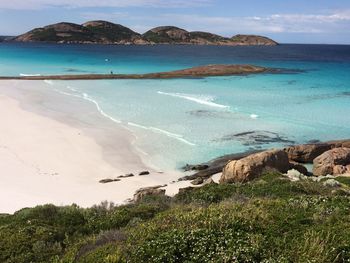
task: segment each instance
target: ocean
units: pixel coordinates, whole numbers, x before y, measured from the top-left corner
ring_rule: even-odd
[[[90,101],[107,118],[129,129],[136,137],[135,145],[145,159],[160,169],[177,169],[188,163],[199,163],[225,154],[257,149],[263,149],[317,141],[350,138],[350,46],[340,45],[281,45],[273,47],[236,47],[167,45],[151,46],[74,45],[34,43],[0,43],[0,75],[5,76],[60,74],[116,73],[143,73],[165,71],[209,64],[251,64],[286,69],[283,73],[240,76],[202,78],[194,79],[148,80],[45,81],[47,88],[60,93]]]

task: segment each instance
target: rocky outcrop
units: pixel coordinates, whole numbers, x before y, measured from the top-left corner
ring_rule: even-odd
[[[284,149],[287,153],[290,160],[301,163],[312,163],[314,159],[330,149],[338,147],[350,147],[350,140],[340,140],[336,141],[331,141],[323,143],[319,143],[307,144],[292,146]]]
[[[289,147],[285,149],[288,155],[289,159],[295,161],[295,162],[306,163],[312,163],[314,159],[323,153],[331,149],[331,145],[325,143],[323,144],[314,144],[298,145]]]
[[[249,155],[249,156],[239,160],[235,160],[228,163],[223,170],[223,173],[220,179],[220,183],[243,183],[254,179],[260,176],[265,172],[272,171],[277,171],[282,173],[286,173],[291,167],[288,157],[287,153],[282,150],[271,150]]]
[[[258,66],[250,65],[205,65],[207,66],[202,66],[173,71],[165,72],[152,73],[142,74],[92,74],[70,75],[32,76],[8,77],[0,77],[0,80],[9,79],[36,80],[87,80],[110,79],[162,79],[185,78],[196,78],[200,77],[221,76],[243,75],[251,74],[272,73],[279,72],[279,70],[262,67]]]
[[[136,202],[143,200],[145,197],[150,196],[165,196],[166,189],[159,189],[166,186],[167,185],[159,185],[157,186],[141,188],[135,192],[133,199]]]
[[[350,173],[350,148],[339,147],[341,148],[335,148],[327,151],[314,159],[313,164],[313,173],[315,176],[336,175],[340,175]]]
[[[24,42],[39,42],[37,41],[64,43],[81,43],[85,44],[89,43],[108,44],[122,44],[126,45],[131,44],[137,45],[158,44],[180,44],[203,45],[227,45],[231,46],[246,45],[277,45],[276,42],[265,37],[245,35],[238,35],[232,38],[226,38],[212,33],[196,31],[194,32],[189,32],[183,29],[173,26],[164,26],[153,28],[142,35],[124,26],[106,21],[99,20],[97,21],[90,21],[80,25],[72,23],[68,23],[64,22],[47,26],[41,28],[37,28],[15,38],[14,40]]]
[[[189,166],[190,167],[203,167],[207,166],[207,168],[205,169],[195,169],[198,171],[192,175],[185,176],[179,179],[179,181],[192,180],[193,180],[200,177],[206,179],[210,177],[215,174],[222,172],[223,168],[225,167],[227,163],[233,160],[239,160],[248,156],[263,151],[247,151],[249,152],[231,154],[216,158],[206,163],[205,163],[198,165],[186,165],[183,169],[187,170]]]

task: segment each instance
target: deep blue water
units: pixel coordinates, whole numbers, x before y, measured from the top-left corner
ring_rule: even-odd
[[[136,144],[150,161],[161,168],[171,168],[178,167],[188,162],[200,162],[223,154],[242,151],[253,148],[279,147],[293,143],[302,143],[312,140],[350,138],[350,46],[332,45],[282,45],[274,47],[226,47],[204,46],[124,46],[70,45],[1,43],[0,48],[0,75],[45,74],[110,73],[138,73],[163,71],[208,64],[226,64],[247,63],[272,67],[300,70],[294,74],[272,74],[194,79],[158,80],[114,80],[54,82],[47,82],[47,87],[89,100],[98,104],[103,113],[109,115],[136,134],[137,138]]]

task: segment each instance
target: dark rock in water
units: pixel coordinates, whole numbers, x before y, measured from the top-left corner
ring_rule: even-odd
[[[247,132],[239,133],[235,134],[227,135],[221,138],[220,141],[225,141],[236,140],[240,141],[243,145],[248,146],[265,145],[263,144],[275,143],[294,144],[295,142],[284,137],[274,132],[266,131],[249,131]]]
[[[139,173],[140,176],[144,175],[148,175],[151,173],[148,171],[143,171]]]
[[[321,141],[316,139],[312,139],[314,140],[310,140],[306,143],[309,144],[314,144],[321,143]]]
[[[229,111],[223,111],[205,110],[195,110],[191,111],[188,111],[187,113],[194,116],[202,118],[213,118],[228,119],[233,117],[233,113]]]
[[[131,173],[129,174],[118,176],[118,178],[127,178],[132,177],[135,175]]]
[[[187,164],[187,165],[183,167],[183,170],[186,171],[199,171],[204,170],[210,167],[206,164],[192,165]]]
[[[197,178],[192,181],[191,182],[192,185],[199,185],[203,183],[204,181],[204,179],[200,177]]]
[[[166,186],[168,185],[157,185],[157,186],[141,188],[135,192],[133,200],[136,202],[140,201],[147,196],[165,196],[166,189],[158,189]]]
[[[106,184],[106,183],[117,182],[121,180],[119,179],[103,179],[99,181],[99,183]]]
[[[342,92],[341,95],[346,96],[350,96],[350,92]]]

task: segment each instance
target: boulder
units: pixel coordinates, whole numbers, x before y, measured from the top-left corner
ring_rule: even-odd
[[[203,183],[204,181],[204,179],[200,177],[197,178],[192,181],[191,182],[192,185],[199,185]]]
[[[157,186],[141,188],[135,192],[133,199],[136,202],[140,201],[146,197],[147,196],[165,196],[166,189],[158,189],[167,185],[159,185]]]
[[[339,175],[343,174],[350,173],[350,148],[339,147],[341,148],[335,148],[325,152],[321,155],[314,159],[313,164],[313,174],[316,176],[324,176],[328,174],[333,175]]]
[[[334,179],[329,179],[323,182],[323,184],[324,186],[333,187],[337,188],[335,187],[341,187],[341,183],[340,183]]]
[[[312,163],[315,158],[327,151],[331,149],[331,145],[324,143],[320,144],[308,144],[292,146],[284,149],[288,153],[288,158],[292,161],[302,163]]]
[[[216,182],[211,178],[206,179],[203,183],[203,186],[211,184],[216,184]]]
[[[307,169],[304,165],[294,162],[290,162],[290,169],[293,169],[304,175],[308,175],[309,173]]]
[[[270,171],[277,171],[282,173],[286,173],[290,169],[291,165],[288,159],[288,156],[286,152],[282,150],[269,150],[263,152],[250,155],[244,158],[239,160],[235,160],[228,163],[223,170],[223,173],[220,179],[220,183],[241,183],[249,181],[256,178],[260,176],[265,172]]]
[[[292,181],[297,181],[304,180],[308,177],[298,171],[294,169],[292,169],[288,171],[286,175],[285,173],[286,177],[287,177]]]
[[[339,140],[335,141],[331,141],[323,143],[312,143],[300,145],[292,146],[284,149],[287,153],[290,160],[295,162],[304,163],[312,163],[314,159],[330,149],[341,147],[345,147],[350,148],[350,140]]]
[[[143,171],[139,173],[139,176],[148,175],[151,173],[148,171]]]

